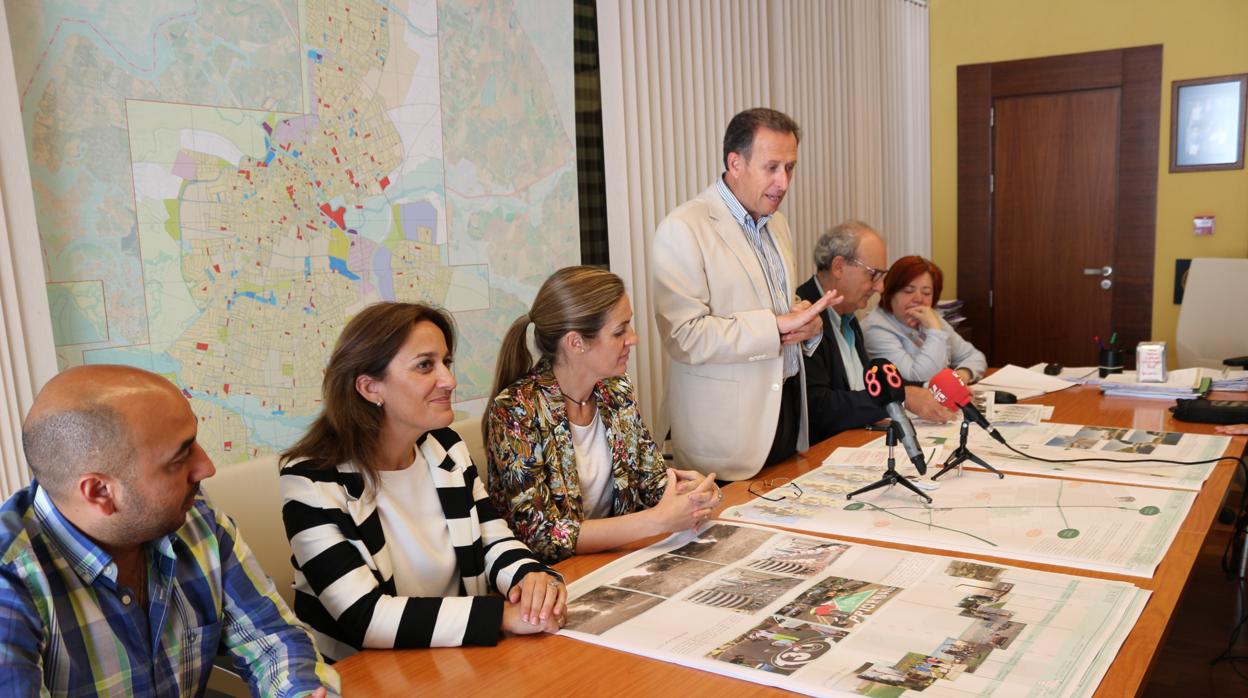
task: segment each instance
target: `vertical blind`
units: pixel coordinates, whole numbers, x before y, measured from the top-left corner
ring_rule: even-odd
[[[29,351],[29,347],[53,347],[50,317],[43,272],[43,261],[37,232],[26,150],[8,28],[4,7],[0,5],[0,94],[0,242],[0,369],[0,502],[30,481],[20,447],[20,427],[23,416],[32,404],[35,391],[56,372],[56,356],[50,351]]]
[[[647,282],[650,237],[666,213],[708,187],[722,171],[722,133],[732,115],[748,107],[767,106],[790,114],[803,129],[796,178],[782,207],[795,236],[799,283],[814,271],[811,253],[820,234],[843,219],[861,219],[879,229],[889,246],[890,260],[905,254],[930,255],[930,139],[928,79],[928,16],[925,4],[907,0],[599,0],[598,15],[610,267],[626,281],[641,342],[633,354],[632,372],[646,420],[655,425],[661,404],[665,367]]]

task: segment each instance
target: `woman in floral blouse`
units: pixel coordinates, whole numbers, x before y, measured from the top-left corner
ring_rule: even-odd
[[[491,402],[483,426],[488,458],[490,494],[498,510],[506,516],[516,536],[548,563],[581,553],[610,549],[652,535],[696,527],[707,519],[722,498],[713,476],[667,468],[638,411],[634,391],[626,375],[629,352],[638,339],[631,325],[632,310],[621,280],[612,273],[586,266],[561,268],[542,285],[529,313],[516,319],[503,341]],[[541,354],[535,366],[525,340],[530,322],[534,327],[534,342]]]

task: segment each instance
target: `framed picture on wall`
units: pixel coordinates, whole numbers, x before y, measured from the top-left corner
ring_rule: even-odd
[[[1238,169],[1244,168],[1245,105],[1248,94],[1248,74],[1172,81],[1172,91],[1170,172],[1180,172]]]

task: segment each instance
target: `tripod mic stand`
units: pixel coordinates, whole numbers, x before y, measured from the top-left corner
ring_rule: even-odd
[[[924,493],[908,479],[897,472],[895,468],[894,448],[897,443],[897,437],[896,430],[901,429],[897,423],[893,422],[886,433],[886,444],[888,448],[887,468],[881,479],[846,495],[847,501],[857,495],[871,491],[882,487],[900,484],[909,489],[928,503],[932,503],[932,498]]]
[[[965,419],[961,422],[960,433],[960,442],[958,448],[953,451],[941,470],[933,475],[931,479],[936,480],[954,467],[959,467],[963,462],[968,460],[982,467],[995,474],[1000,478],[1004,478],[1004,474],[999,471],[971,452],[967,446],[969,427],[969,421]]]

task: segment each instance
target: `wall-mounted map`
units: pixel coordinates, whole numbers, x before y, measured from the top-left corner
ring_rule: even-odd
[[[579,262],[573,99],[572,4],[567,0],[523,2],[319,0],[110,2],[106,1],[14,0],[7,3],[59,364],[126,363],[161,372],[183,388],[200,419],[200,442],[219,463],[249,459],[288,446],[319,411],[321,373],[340,328],[356,311],[376,300],[420,300],[449,308],[458,321],[457,401],[487,398],[499,339],[551,270]]]

